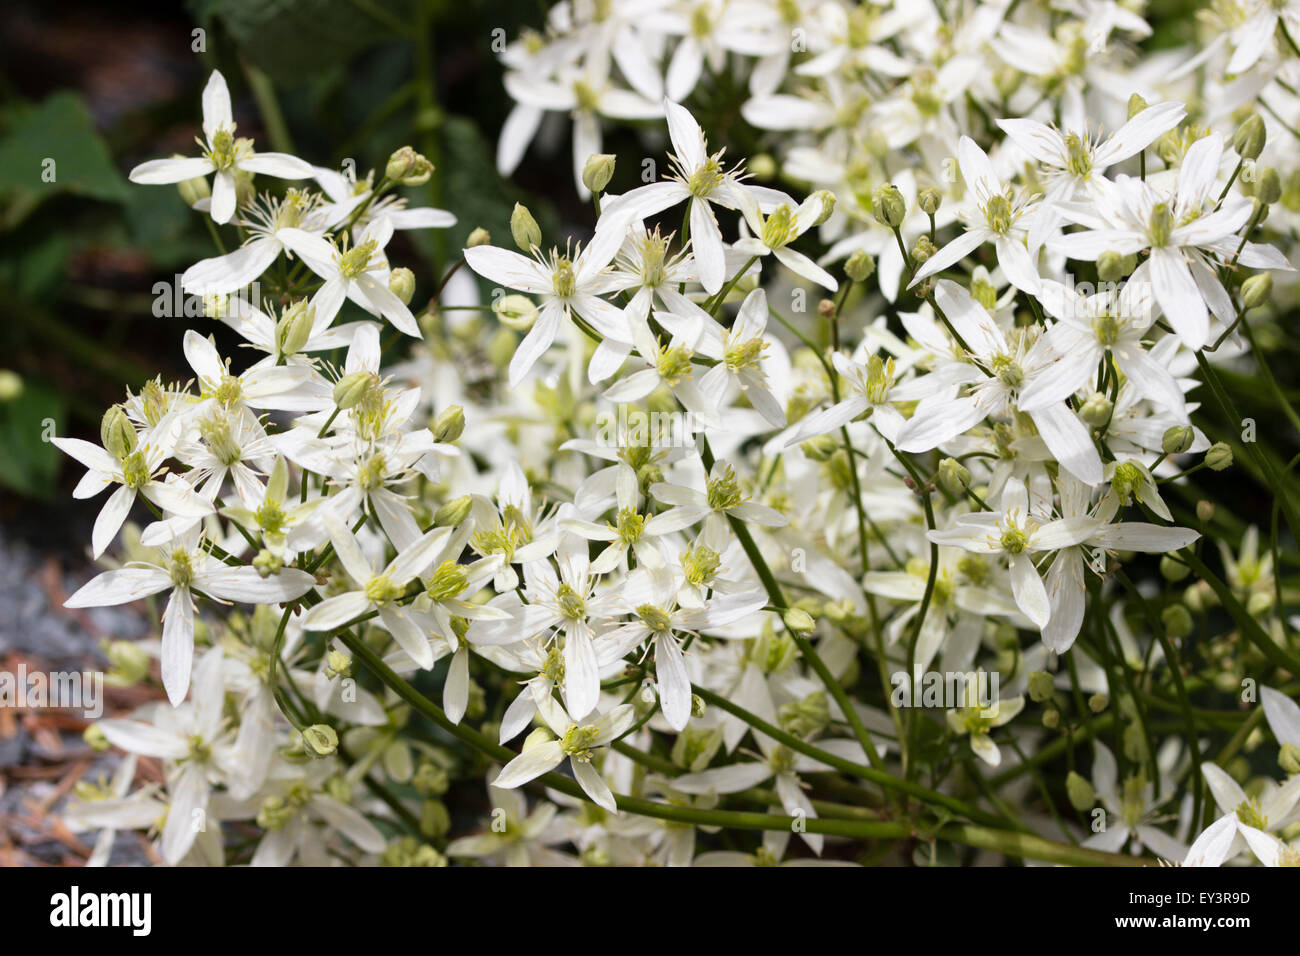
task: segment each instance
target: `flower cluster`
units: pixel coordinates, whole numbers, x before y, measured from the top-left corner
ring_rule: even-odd
[[[57,440],[87,470],[78,497],[111,491],[93,531],[94,556],[108,554],[139,498],[155,520],[129,529],[114,565],[71,596],[72,608],[167,595],[158,653],[168,702],[95,726],[96,739],[164,763],[165,784],[132,791],[129,773],[68,809],[81,828],[158,827],[165,860],[223,860],[220,821],[256,826],[255,864],[318,861],[733,864],[877,857],[919,835],[1058,862],[1116,862],[1124,850],[1191,864],[1300,862],[1300,710],[1288,694],[1264,686],[1261,703],[1286,782],[1262,779],[1233,758],[1270,749],[1258,731],[1214,750],[1177,701],[1295,678],[1300,653],[1276,577],[1277,516],[1296,533],[1287,476],[1254,442],[1210,440],[1241,429],[1218,366],[1246,361],[1255,344],[1249,318],[1291,269],[1300,160],[1283,115],[1299,115],[1300,56],[1277,4],[1227,11],[1204,49],[1134,54],[1151,29],[1129,3],[856,4],[840,0],[566,0],[501,56],[513,108],[498,142],[501,171],[517,168],[549,113],[571,117],[574,184],[595,210],[585,237],[546,237],[527,207],[516,206],[509,244],[477,231],[416,312],[417,275],[388,261],[395,230],[449,227],[455,219],[398,197],[434,173],[424,156],[399,149],[378,176],[347,177],[236,138],[225,81],[214,73],[203,96],[203,157],[145,162],[135,183],[185,182],[199,211],[238,229],[243,245],[191,266],[181,281],[258,356],[224,355],[204,330],[185,332],[189,384],[150,383],[105,414],[101,441]],[[1243,455],[1278,497],[1270,546],[1202,500],[1192,474],[1224,471]],[[454,832],[448,788],[485,773],[492,813],[479,832]],[[721,103],[757,150],[745,163],[699,123]],[[636,120],[648,158],[602,155],[601,128]],[[710,834],[740,821],[767,831],[724,852]],[[1057,740],[1069,773],[1052,780],[1034,756]],[[613,192],[619,165],[649,171],[633,187]],[[929,697],[934,674],[979,678]],[[256,281],[260,302],[235,294]]]

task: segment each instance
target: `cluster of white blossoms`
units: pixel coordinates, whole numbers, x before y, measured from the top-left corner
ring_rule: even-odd
[[[1204,11],[1206,44],[1145,52],[1142,4],[1094,0],[861,4],[838,0],[568,0],[502,54],[513,109],[499,139],[500,170],[517,168],[548,117],[572,119],[573,178],[594,212],[585,235],[547,237],[523,205],[510,221],[514,248],[480,230],[439,276],[390,265],[394,230],[448,227],[454,218],[397,197],[433,173],[426,158],[402,148],[377,177],[344,176],[236,138],[225,81],[214,73],[203,96],[203,156],[142,164],[133,181],[172,184],[244,244],[191,266],[182,282],[247,348],[223,355],[203,327],[184,332],[189,384],[149,383],[104,416],[101,444],[59,438],[59,446],[88,469],[76,496],[110,493],[94,529],[93,553],[117,557],[67,602],[82,608],[161,596],[161,678],[169,700],[92,728],[92,739],[162,763],[164,782],[132,790],[133,763],[103,788],[83,787],[67,818],[100,837],[101,860],[116,828],[152,829],[166,862],[609,863],[717,864],[866,861],[940,842],[1056,862],[1300,863],[1300,709],[1293,700],[1300,653],[1274,572],[1279,539],[1214,511],[1194,482],[1247,458],[1293,534],[1288,476],[1241,431],[1218,366],[1249,367],[1254,340],[1248,314],[1280,296],[1300,210],[1300,60],[1286,3],[1215,4]],[[647,156],[603,155],[602,125],[640,134]],[[756,146],[749,163],[724,152],[721,129]],[[1237,718],[1226,710],[1247,684],[1261,688]],[[932,675],[972,675],[953,699]],[[1281,784],[1249,769],[1244,753],[1281,770]],[[643,182],[614,195],[610,182],[632,169]],[[258,282],[260,303],[235,294]]]

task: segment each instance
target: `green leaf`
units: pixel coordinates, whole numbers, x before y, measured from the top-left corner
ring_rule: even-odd
[[[4,114],[5,133],[0,139],[0,194],[5,200],[0,226],[13,227],[41,202],[60,193],[69,193],[107,201],[121,201],[127,194],[126,181],[115,166],[104,142],[96,132],[89,113],[77,94],[61,90],[37,105],[19,105]]]
[[[57,424],[65,421],[65,404],[55,390],[44,384],[28,380],[18,398],[0,404],[0,456],[0,483],[29,496],[47,498],[54,492],[60,461],[59,451],[48,439]]]

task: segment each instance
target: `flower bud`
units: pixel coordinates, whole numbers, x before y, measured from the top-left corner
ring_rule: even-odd
[[[442,527],[461,525],[468,517],[471,510],[472,500],[470,496],[466,495],[447,502],[438,508],[433,517],[433,525]]]
[[[1043,670],[1036,670],[1029,674],[1027,680],[1027,689],[1030,699],[1037,703],[1043,703],[1051,699],[1055,690],[1052,676]]]
[[[1264,123],[1258,113],[1252,113],[1238,128],[1233,135],[1232,140],[1233,148],[1241,158],[1252,160],[1257,159],[1266,144],[1266,131]]]
[[[279,573],[283,566],[282,558],[266,549],[261,549],[252,561],[252,565],[263,580]]]
[[[616,157],[610,154],[593,154],[587,159],[581,174],[581,181],[586,188],[594,194],[602,193],[608,185],[615,171]]]
[[[1160,573],[1165,580],[1173,583],[1177,583],[1185,579],[1190,572],[1190,568],[1185,564],[1166,554],[1161,559],[1159,566]]]
[[[333,397],[335,405],[342,410],[353,408],[361,402],[376,383],[374,373],[367,371],[357,371],[343,376],[336,384],[333,391]]]
[[[5,369],[0,371],[0,402],[14,401],[22,395],[24,388],[23,380],[19,374],[11,370]]]
[[[83,739],[91,749],[97,752],[102,752],[108,750],[111,745],[106,736],[98,724],[96,723],[87,726],[83,733]]]
[[[477,227],[469,233],[465,245],[466,249],[490,244],[491,240],[491,236],[489,231],[482,227]]]
[[[813,193],[813,196],[821,200],[821,210],[813,223],[813,227],[821,226],[833,215],[836,205],[836,197],[834,193],[825,189],[820,189]]]
[[[530,252],[540,244],[542,237],[540,228],[535,219],[527,207],[520,203],[516,203],[511,214],[510,225],[512,236],[518,248],[525,252]]]
[[[1093,392],[1085,401],[1079,410],[1080,418],[1088,425],[1093,428],[1103,428],[1113,415],[1113,404],[1109,397],[1099,392]]]
[[[1223,442],[1215,442],[1207,452],[1204,459],[1207,466],[1214,471],[1221,471],[1231,467],[1234,459],[1232,449]]]
[[[113,682],[121,686],[131,686],[148,676],[150,660],[149,656],[136,642],[123,640],[109,642],[105,651],[112,669]]]
[[[349,654],[335,649],[330,649],[326,655],[324,673],[329,680],[335,677],[350,677],[352,673],[353,659]]]
[[[426,800],[421,807],[421,814],[419,828],[422,835],[430,839],[442,838],[449,830],[451,822],[449,812],[445,804],[438,800]]]
[[[1138,93],[1132,93],[1128,101],[1127,108],[1127,118],[1131,119],[1148,107],[1147,101]]]
[[[176,187],[182,199],[188,206],[193,207],[200,200],[210,197],[212,191],[205,175],[179,182]],[[173,154],[173,158],[180,159],[185,158],[178,154]]]
[[[409,305],[414,294],[416,284],[415,275],[409,268],[399,267],[391,271],[388,284],[391,292],[405,305]]]
[[[1085,812],[1094,806],[1096,799],[1096,792],[1090,782],[1075,771],[1070,771],[1067,776],[1066,784],[1068,797],[1072,807],[1079,812]]]
[[[1194,439],[1194,430],[1189,426],[1172,426],[1164,432],[1162,439],[1162,450],[1165,455],[1170,456],[1185,453],[1191,446]]]
[[[1194,626],[1191,615],[1187,607],[1181,603],[1168,605],[1161,613],[1161,620],[1168,636],[1174,639],[1181,639],[1191,634]]]
[[[279,350],[282,355],[293,355],[301,351],[308,341],[314,326],[315,310],[311,307],[306,299],[300,299],[292,304],[282,312],[276,331]]]
[[[1300,773],[1300,747],[1294,744],[1287,743],[1282,745],[1279,757],[1279,763],[1284,772],[1290,775]]]
[[[1106,282],[1117,282],[1131,274],[1136,267],[1138,261],[1135,254],[1121,254],[1111,249],[1102,253],[1097,260],[1097,268],[1099,280]]]
[[[1059,726],[1060,720],[1060,711],[1054,708],[1049,708],[1044,711],[1041,718],[1042,726],[1048,729],[1055,729]]]
[[[465,424],[464,408],[459,405],[450,405],[435,418],[431,429],[437,442],[453,442],[460,437],[464,430]]]
[[[1254,197],[1261,203],[1268,205],[1278,202],[1282,195],[1282,185],[1279,173],[1274,167],[1266,167],[1257,170],[1254,188]]]
[[[937,475],[938,484],[950,494],[961,497],[970,486],[972,475],[968,468],[953,458],[945,458],[939,463]]]
[[[806,611],[800,608],[792,608],[786,610],[783,615],[783,620],[788,630],[797,635],[807,634],[815,629],[815,621]]]
[[[918,196],[918,204],[923,212],[928,216],[933,216],[937,212],[941,205],[942,197],[941,193],[932,186],[921,191]]]
[[[537,727],[525,739],[521,748],[521,753],[525,753],[531,749],[549,742],[555,738],[546,727]]]
[[[873,257],[863,250],[858,250],[849,257],[845,264],[845,274],[852,282],[862,282],[871,277],[875,271],[875,263]]]
[[[431,761],[425,759],[418,766],[411,782],[416,791],[423,796],[430,797],[440,796],[448,791],[450,787],[450,777],[446,769]]]
[[[928,235],[923,234],[916,241],[910,253],[913,264],[918,267],[934,255],[937,250]]]
[[[314,724],[304,729],[301,734],[304,750],[311,755],[318,757],[326,757],[335,753],[338,746],[338,737],[333,728],[325,724]]]
[[[1214,517],[1215,511],[1214,503],[1204,499],[1200,499],[1196,505],[1196,513],[1198,520],[1202,523],[1208,523]]]
[[[1263,272],[1249,277],[1243,282],[1241,291],[1243,304],[1246,309],[1253,309],[1267,304],[1270,300],[1273,282],[1271,272]]]
[[[526,331],[532,327],[538,317],[539,311],[533,301],[526,296],[517,294],[510,294],[501,297],[493,303],[492,309],[502,323],[508,327],[517,331]]]
[[[136,449],[138,439],[135,429],[121,405],[114,405],[107,410],[101,422],[101,441],[104,448],[118,460],[124,459]]]
[[[386,177],[405,186],[418,186],[428,181],[434,170],[433,164],[425,157],[409,146],[405,146],[392,153],[386,165],[385,172]]]
[[[1103,694],[1099,693],[1095,693],[1088,698],[1087,705],[1090,711],[1094,713],[1101,713],[1106,710],[1109,704],[1108,698]]]
[[[871,199],[871,206],[873,215],[878,222],[892,229],[898,228],[902,223],[906,215],[906,203],[897,187],[892,184],[883,184],[873,191]]]
[[[815,461],[822,462],[829,460],[839,447],[839,443],[830,435],[819,435],[800,443],[800,448],[807,457]]]
[[[779,170],[775,160],[770,154],[762,153],[752,156],[747,165],[748,172],[758,180],[765,181],[774,179],[777,175]]]

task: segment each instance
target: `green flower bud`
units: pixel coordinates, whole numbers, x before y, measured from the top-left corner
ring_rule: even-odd
[[[135,642],[123,640],[109,642],[105,649],[111,668],[111,674],[117,686],[131,686],[148,676],[150,661],[149,655]]]
[[[1093,392],[1085,401],[1079,410],[1080,417],[1088,425],[1093,428],[1102,428],[1109,422],[1113,413],[1113,404],[1106,394],[1099,392]]]
[[[933,216],[937,212],[941,205],[942,197],[941,193],[932,186],[921,191],[918,196],[918,204],[923,212],[928,216]]]
[[[409,305],[415,291],[416,282],[414,273],[409,268],[399,267],[390,272],[389,285],[390,291],[405,305]]]
[[[450,787],[450,777],[446,769],[431,761],[425,760],[420,763],[412,780],[412,784],[418,793],[427,797],[436,797],[446,793]]]
[[[616,157],[610,154],[593,154],[587,160],[582,171],[581,180],[584,186],[594,194],[602,193],[608,185],[615,171]]]
[[[1060,711],[1054,708],[1049,708],[1044,711],[1041,718],[1041,725],[1048,729],[1056,729],[1060,723]]]
[[[1104,694],[1096,693],[1089,697],[1087,703],[1090,711],[1094,713],[1102,713],[1109,706],[1109,700]]]
[[[1055,692],[1053,676],[1042,670],[1036,670],[1029,674],[1027,680],[1027,689],[1030,699],[1037,703],[1043,703],[1051,699]]]
[[[1215,512],[1215,505],[1211,502],[1202,498],[1196,505],[1196,514],[1199,521],[1204,524],[1210,522],[1214,516]]]
[[[516,244],[522,251],[531,253],[534,248],[540,245],[542,237],[540,228],[535,219],[527,207],[520,203],[516,203],[511,214],[510,225],[512,236]]]
[[[364,400],[371,389],[377,385],[375,374],[368,371],[358,371],[343,376],[336,384],[333,391],[333,397],[335,405],[342,410],[353,408]]]
[[[1096,794],[1095,790],[1089,781],[1075,771],[1070,771],[1067,776],[1066,784],[1068,797],[1072,807],[1079,812],[1084,812],[1092,808],[1096,801]]]
[[[778,173],[778,167],[773,157],[766,153],[754,155],[747,164],[748,172],[758,180],[765,181],[774,179]]]
[[[802,442],[799,447],[809,459],[821,462],[829,460],[839,447],[839,443],[830,435],[820,435]]]
[[[1284,772],[1291,775],[1300,773],[1300,748],[1293,744],[1288,743],[1282,745],[1279,757],[1279,763]]]
[[[326,757],[335,753],[338,746],[338,737],[333,728],[325,724],[314,724],[304,729],[301,734],[304,750],[315,757]]]
[[[533,301],[524,295],[511,294],[503,296],[494,302],[492,307],[493,311],[501,322],[508,327],[517,331],[524,332],[530,329],[537,319],[539,311]]]
[[[1232,138],[1232,145],[1237,154],[1244,159],[1254,160],[1261,154],[1266,142],[1266,130],[1262,118],[1256,113],[1252,113],[1237,129]]]
[[[456,441],[463,433],[465,425],[465,418],[463,406],[458,405],[450,405],[435,418],[431,429],[437,442],[444,443]]]
[[[444,503],[435,513],[433,519],[433,524],[439,527],[456,526],[462,524],[468,517],[471,511],[472,501],[471,496],[465,495]]]
[[[1141,112],[1146,109],[1148,105],[1145,99],[1139,93],[1132,93],[1128,101],[1127,108],[1127,118],[1131,119]]]
[[[406,186],[416,186],[429,181],[434,170],[433,164],[425,157],[409,146],[405,146],[392,153],[386,165],[385,174],[389,179]]]
[[[691,717],[701,718],[705,716],[707,708],[703,698],[697,694],[693,694],[691,701]]]
[[[1190,567],[1168,555],[1161,558],[1159,569],[1163,578],[1172,583],[1177,583],[1185,579],[1190,572]]]
[[[1143,727],[1140,722],[1134,721],[1125,725],[1122,735],[1122,743],[1125,756],[1134,763],[1140,763],[1144,761],[1147,750]]]
[[[1174,639],[1180,639],[1186,637],[1192,633],[1194,624],[1191,614],[1186,606],[1181,603],[1168,605],[1161,613],[1161,620],[1168,636]]]
[[[3,369],[0,373],[0,402],[7,402],[16,400],[21,396],[24,390],[23,378],[17,373],[11,370]]]
[[[1256,171],[1254,190],[1254,196],[1261,203],[1268,205],[1278,202],[1282,195],[1282,184],[1278,171],[1272,167],[1264,167]]]
[[[1133,254],[1121,254],[1111,249],[1102,253],[1097,260],[1097,268],[1099,280],[1106,282],[1117,282],[1131,274],[1137,265],[1137,257]]]
[[[309,340],[314,324],[315,312],[306,299],[300,299],[286,308],[282,313],[276,329],[277,340],[281,355],[293,355],[299,352]]]
[[[526,752],[536,747],[549,742],[555,739],[548,729],[544,727],[537,727],[525,739],[521,748],[521,753]]]
[[[491,235],[489,231],[482,227],[477,227],[469,233],[465,245],[467,249],[490,244],[491,240]]]
[[[961,497],[970,486],[972,475],[968,468],[953,458],[944,458],[939,464],[937,474],[937,483],[950,494]]]
[[[934,255],[937,250],[928,235],[922,234],[915,242],[910,254],[914,264],[918,267]]]
[[[875,271],[874,257],[862,250],[858,250],[849,257],[845,264],[845,274],[852,282],[863,282],[872,276]]]
[[[450,817],[448,809],[440,800],[426,800],[421,807],[420,828],[421,834],[430,839],[437,839],[446,835],[450,828]]]
[[[1195,437],[1193,429],[1189,426],[1172,426],[1164,432],[1162,439],[1162,450],[1164,454],[1170,456],[1184,453],[1189,449]]]
[[[136,450],[138,440],[136,431],[121,405],[114,405],[107,410],[101,422],[101,441],[104,448],[118,460],[122,460]]]
[[[192,207],[200,200],[210,197],[211,191],[206,175],[179,182],[176,187],[182,199],[188,206]],[[179,159],[184,158],[181,154],[173,154],[173,158]]]
[[[1241,291],[1243,304],[1246,309],[1253,309],[1267,304],[1271,297],[1273,282],[1271,272],[1264,272],[1249,277],[1243,282]]]
[[[903,222],[907,212],[906,203],[897,187],[892,184],[883,184],[873,191],[871,199],[871,206],[873,215],[878,222],[892,229],[899,227]]]
[[[279,573],[283,566],[283,559],[266,549],[261,549],[252,561],[252,565],[261,577],[265,579]]]
[[[91,749],[97,752],[103,752],[109,749],[111,745],[106,736],[98,724],[89,724],[83,732],[83,739]]]
[[[812,616],[800,608],[792,608],[786,610],[783,616],[783,620],[788,630],[797,635],[807,634],[814,630],[816,625]]]
[[[1205,464],[1213,471],[1221,471],[1230,467],[1233,463],[1233,452],[1229,446],[1221,442],[1215,442],[1205,454]]]

